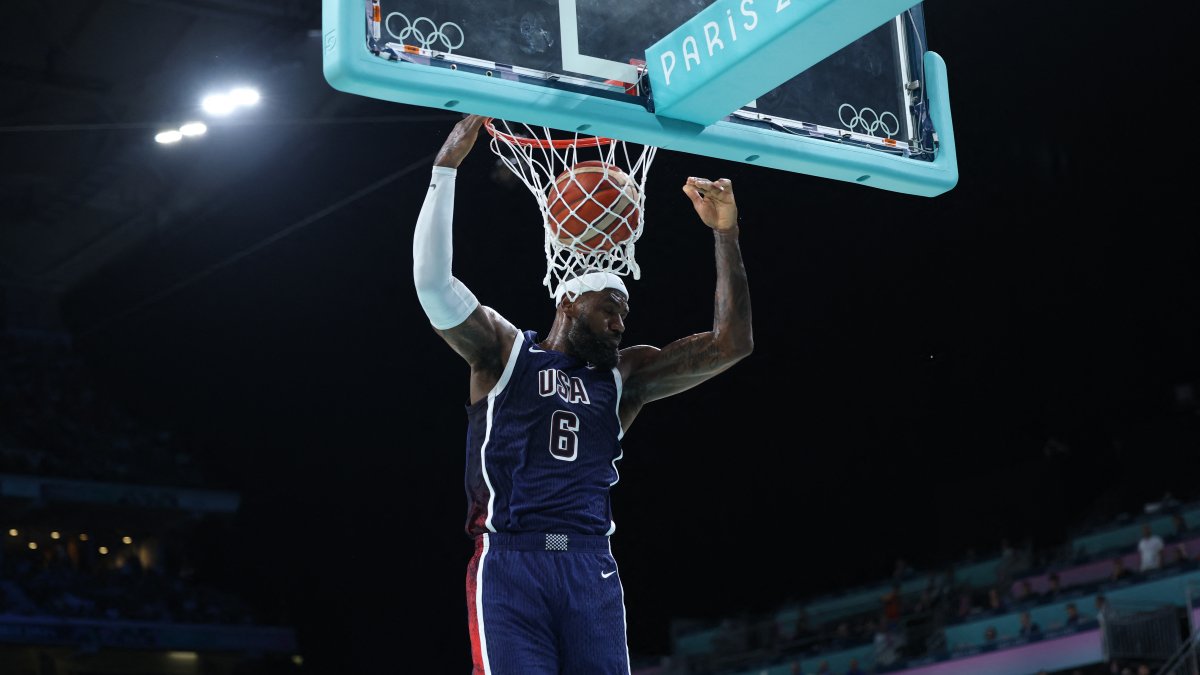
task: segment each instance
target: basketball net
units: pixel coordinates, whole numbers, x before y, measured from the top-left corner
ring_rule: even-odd
[[[485,124],[492,137],[490,147],[503,163],[522,181],[535,197],[543,218],[547,271],[543,281],[551,298],[563,280],[588,272],[608,272],[640,279],[640,268],[635,259],[635,245],[643,230],[646,177],[657,148],[626,143],[620,140],[572,134],[570,138],[553,138],[551,129],[492,118]],[[570,169],[583,161],[599,161],[616,167],[629,176],[621,191],[621,198],[612,204],[592,198],[593,187],[584,186]],[[601,228],[588,227],[575,234],[560,224],[575,216],[586,206],[590,217],[577,216],[588,223],[603,221],[613,225]],[[574,206],[554,197],[574,189],[586,197]],[[573,301],[577,293],[568,292]],[[610,178],[605,170],[604,179]]]

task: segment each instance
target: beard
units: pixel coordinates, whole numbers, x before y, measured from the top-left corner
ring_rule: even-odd
[[[607,370],[616,366],[618,362],[618,349],[598,335],[592,332],[581,322],[575,322],[567,332],[567,340],[573,355],[584,360],[597,367]]]

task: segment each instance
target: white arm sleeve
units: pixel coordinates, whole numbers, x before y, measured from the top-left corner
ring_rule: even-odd
[[[452,230],[454,191],[456,168],[434,166],[431,183],[416,225],[413,244],[414,278],[419,301],[434,327],[440,330],[452,328],[462,323],[479,304],[475,296],[457,279],[452,276]]]

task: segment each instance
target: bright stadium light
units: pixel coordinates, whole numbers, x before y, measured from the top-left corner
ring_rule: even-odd
[[[183,135],[177,130],[170,130],[158,133],[155,137],[155,141],[161,144],[166,144],[175,143],[182,139]]]
[[[38,543],[32,541],[28,543],[28,548],[31,550],[36,550],[38,547]]]
[[[122,542],[127,545],[132,544],[132,538],[128,536],[124,536],[123,538],[122,536]]]
[[[179,128],[179,132],[184,136],[189,137],[203,135],[207,130],[207,126],[202,122],[189,122],[184,124]]]
[[[8,532],[10,536],[15,537],[19,536],[19,531],[15,528],[11,528]]]
[[[50,533],[50,537],[55,540],[56,540],[60,539],[61,535],[59,531],[53,531]]]
[[[252,88],[246,87],[241,87],[231,90],[228,96],[231,100],[238,105],[243,106],[251,106],[256,104],[260,99],[260,95],[258,91]]]
[[[109,551],[107,547],[105,546],[100,546],[98,550],[98,552],[102,555],[107,555]]]
[[[80,533],[79,536],[79,540],[84,542],[88,541],[89,537],[86,533]]]
[[[233,111],[237,104],[231,97],[225,94],[212,94],[204,98],[201,104],[203,109],[210,114],[220,116],[226,115]]]

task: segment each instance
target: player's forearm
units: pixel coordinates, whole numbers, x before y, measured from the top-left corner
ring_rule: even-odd
[[[414,266],[414,281],[420,303],[435,328],[445,330],[461,324],[479,304],[472,292],[452,275],[452,230],[455,172],[454,168],[436,167],[433,172],[429,189],[415,228],[413,248]]]
[[[733,359],[739,359],[748,355],[753,349],[752,317],[748,281],[738,242],[739,228],[735,225],[727,230],[714,230],[717,278],[714,306],[714,317],[713,332],[715,342],[723,355]]]

